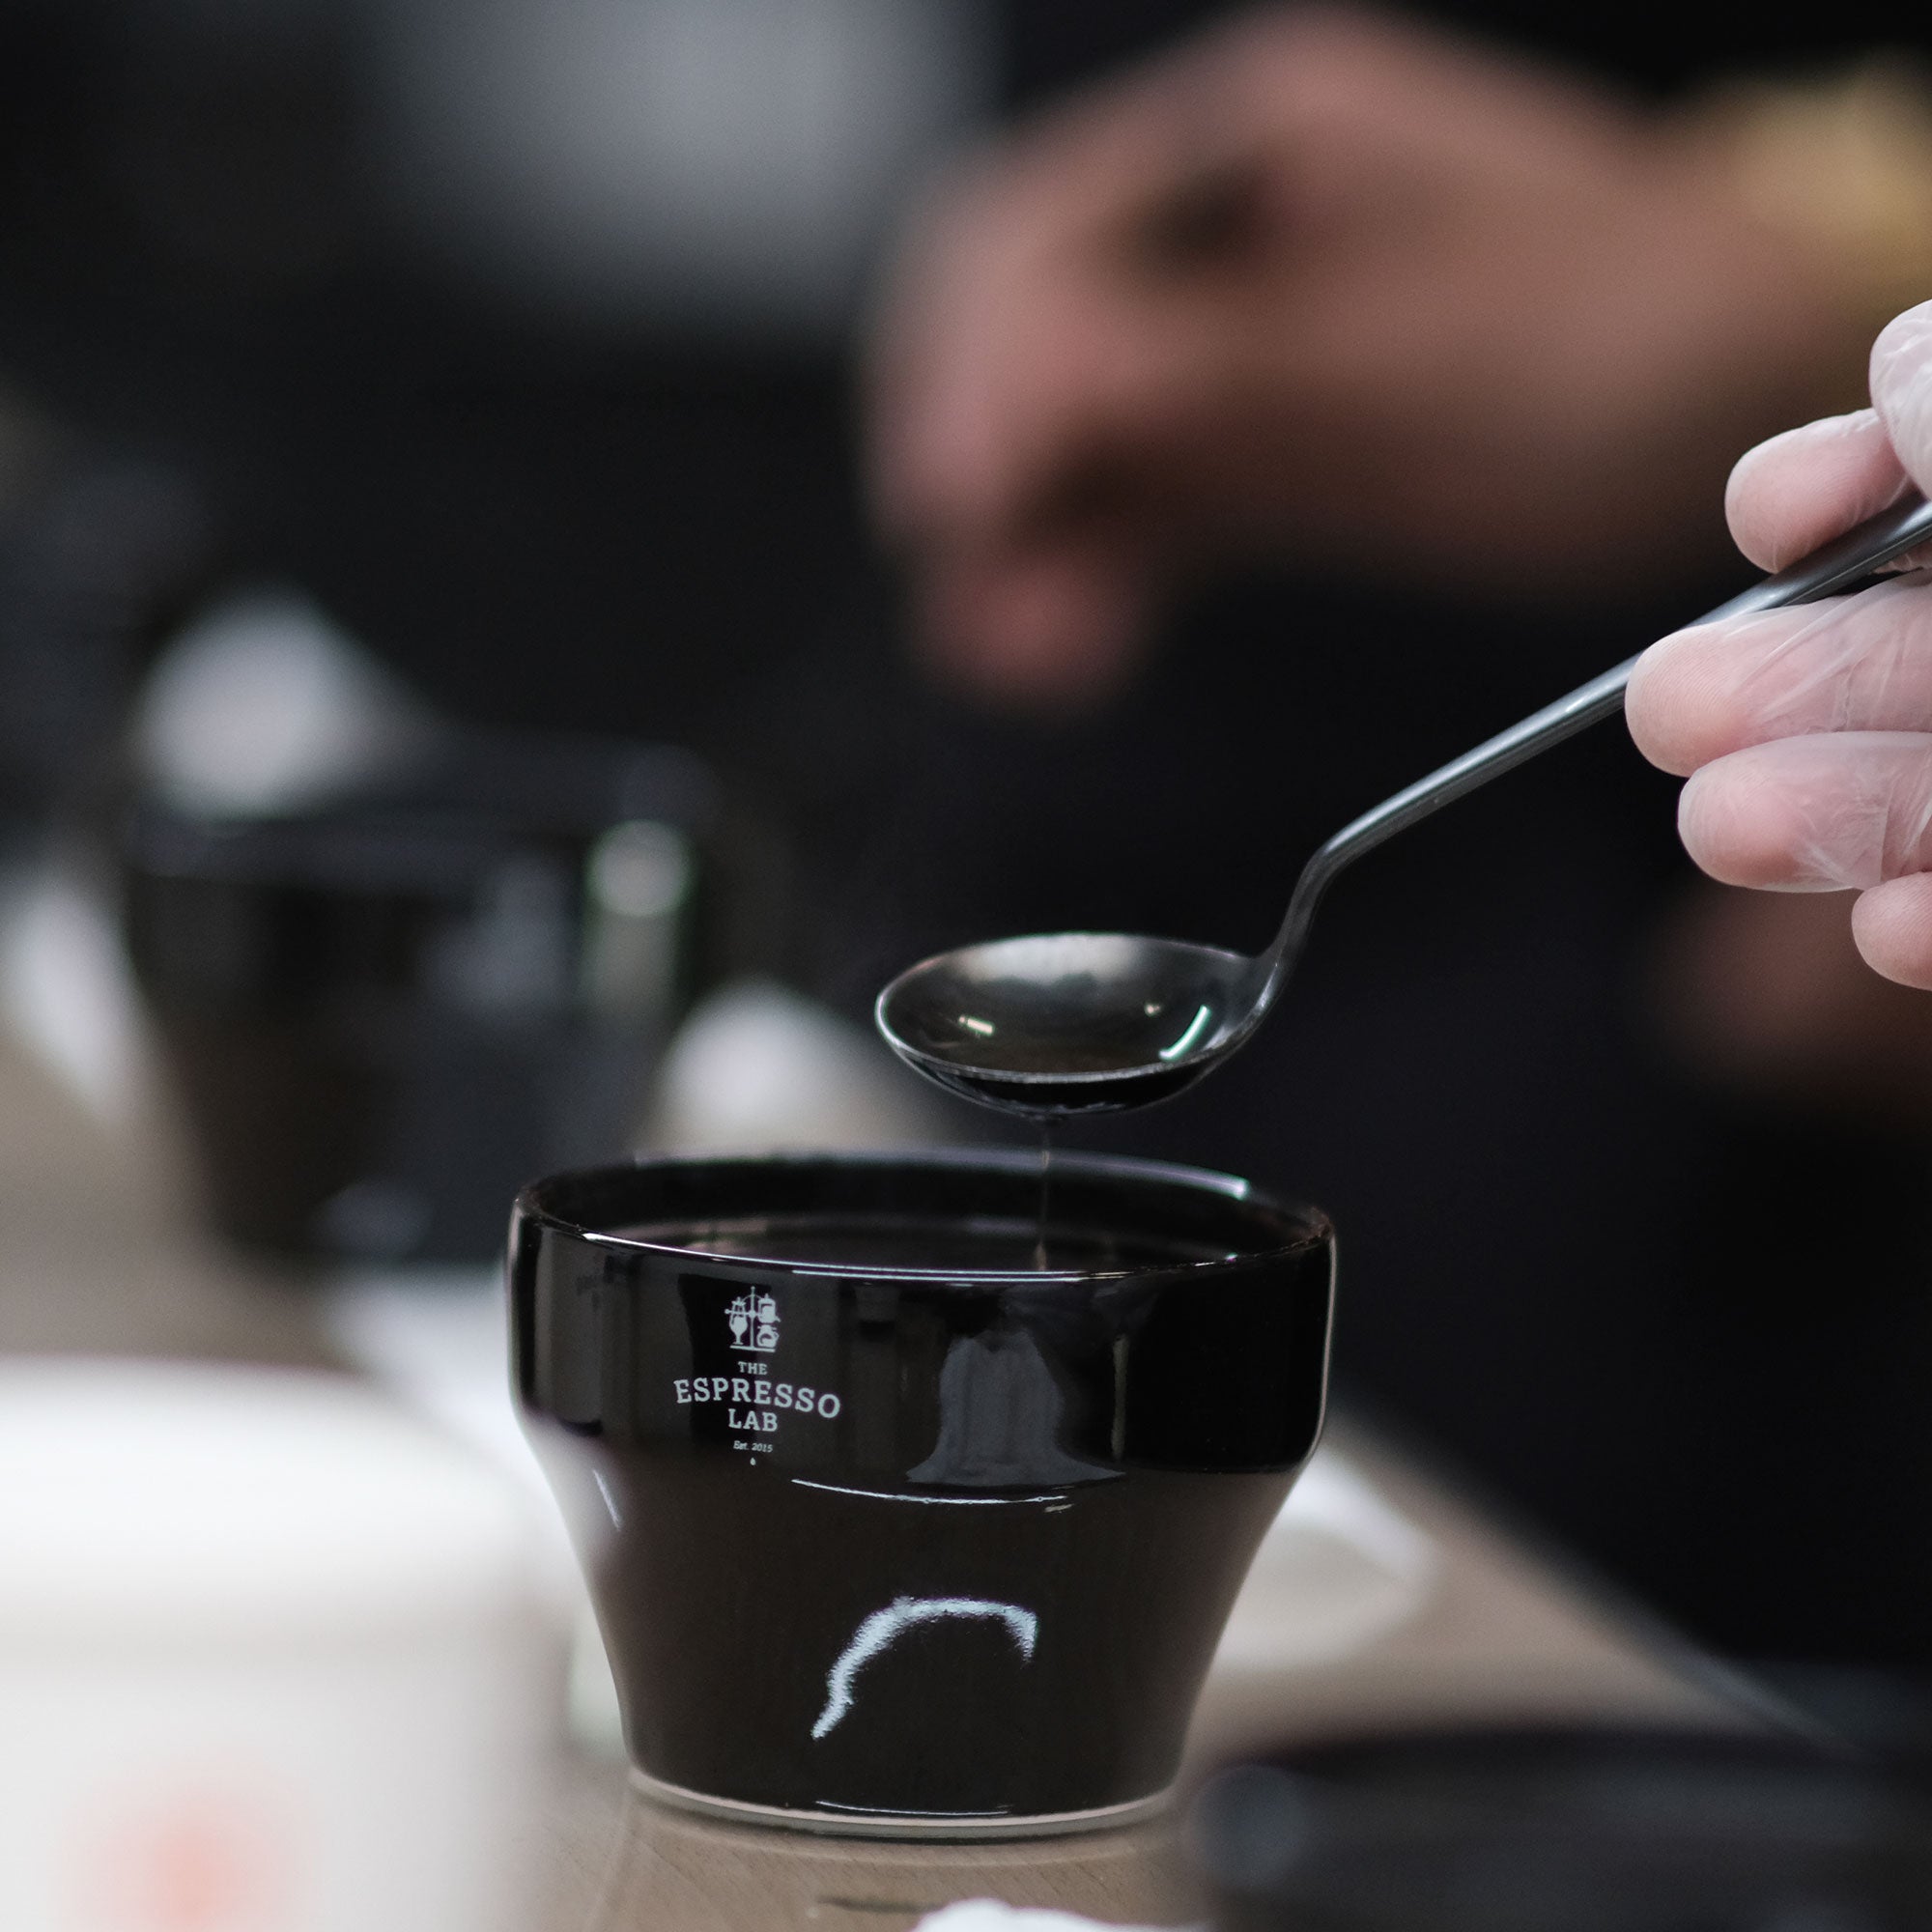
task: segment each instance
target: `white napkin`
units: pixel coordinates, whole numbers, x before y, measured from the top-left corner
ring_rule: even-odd
[[[914,1932],[1157,1932],[1157,1928],[1114,1926],[1058,1911],[1030,1908],[1016,1908],[989,1897],[954,1903],[923,1918]]]

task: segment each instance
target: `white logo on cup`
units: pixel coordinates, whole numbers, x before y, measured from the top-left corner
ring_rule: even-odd
[[[783,1411],[834,1420],[842,1410],[842,1399],[836,1393],[773,1378],[773,1364],[763,1360],[733,1361],[733,1375],[674,1378],[671,1385],[678,1406],[725,1404],[725,1426],[732,1434],[732,1447],[754,1454],[769,1453]],[[771,1355],[778,1350],[780,1318],[776,1300],[768,1292],[753,1289],[737,1296],[724,1310],[733,1351],[742,1355]]]
[[[729,1304],[726,1314],[734,1350],[766,1353],[775,1352],[779,1342],[779,1314],[775,1298],[766,1292],[753,1291],[740,1295]]]

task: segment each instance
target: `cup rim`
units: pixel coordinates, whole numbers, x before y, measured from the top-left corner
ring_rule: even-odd
[[[1277,1196],[1237,1177],[1205,1168],[1133,1156],[1053,1150],[1053,1179],[1157,1186],[1176,1193],[1218,1197],[1234,1208],[1248,1209],[1258,1235],[1269,1220],[1279,1225],[1283,1237],[1200,1260],[1167,1260],[1107,1269],[928,1267],[776,1259],[737,1253],[721,1256],[696,1246],[653,1241],[595,1227],[586,1216],[565,1212],[554,1202],[555,1195],[617,1183],[624,1176],[674,1170],[832,1169],[979,1170],[1017,1179],[1039,1174],[1040,1156],[1029,1151],[992,1148],[951,1148],[897,1151],[781,1151],[722,1154],[639,1154],[630,1161],[557,1173],[527,1183],[515,1199],[515,1219],[613,1252],[752,1269],[780,1277],[972,1282],[996,1286],[1111,1282],[1269,1263],[1332,1244],[1335,1232],[1326,1212],[1309,1204]]]

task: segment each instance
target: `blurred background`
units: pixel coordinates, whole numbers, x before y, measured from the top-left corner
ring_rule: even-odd
[[[1463,4],[1390,17],[1293,10],[1255,26],[1171,0],[7,0],[0,12],[0,773],[12,1114],[23,1217],[72,1202],[51,1252],[112,1210],[37,1122],[63,1100],[111,1140],[185,1125],[194,1158],[141,1167],[156,1212],[212,1224],[257,1259],[226,1301],[111,1270],[9,1279],[0,1344],[272,1355],[459,1348],[396,1313],[395,1280],[484,1272],[519,1179],[634,1146],[987,1138],[1004,1129],[914,1093],[863,1033],[883,979],[936,947],[1030,928],[1125,927],[1258,948],[1305,853],[1358,809],[1722,597],[1747,575],[1723,535],[1722,480],[1744,446],[1804,416],[1859,406],[1871,333],[1931,284],[1932,94],[1892,14],[1669,10]],[[1339,888],[1290,1002],[1235,1067],[1173,1106],[1074,1138],[1229,1168],[1327,1207],[1342,1232],[1341,1387],[1695,1635],[1829,1704],[1861,1671],[1925,1676],[1932,1454],[1932,1004],[1863,975],[1838,900],[1749,902],[1694,883],[1674,843],[1671,786],[1607,728],[1435,820]],[[1179,374],[1101,383],[1066,317],[1128,311]],[[301,1297],[354,1281],[323,1347]]]

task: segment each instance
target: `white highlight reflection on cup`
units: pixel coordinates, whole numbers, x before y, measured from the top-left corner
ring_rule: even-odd
[[[351,1381],[270,1370],[17,1360],[0,1367],[0,1925],[35,1932],[510,1932],[527,1909],[515,1854],[559,1705],[552,1638],[526,1583],[533,1569],[523,1501],[506,1480]]]

